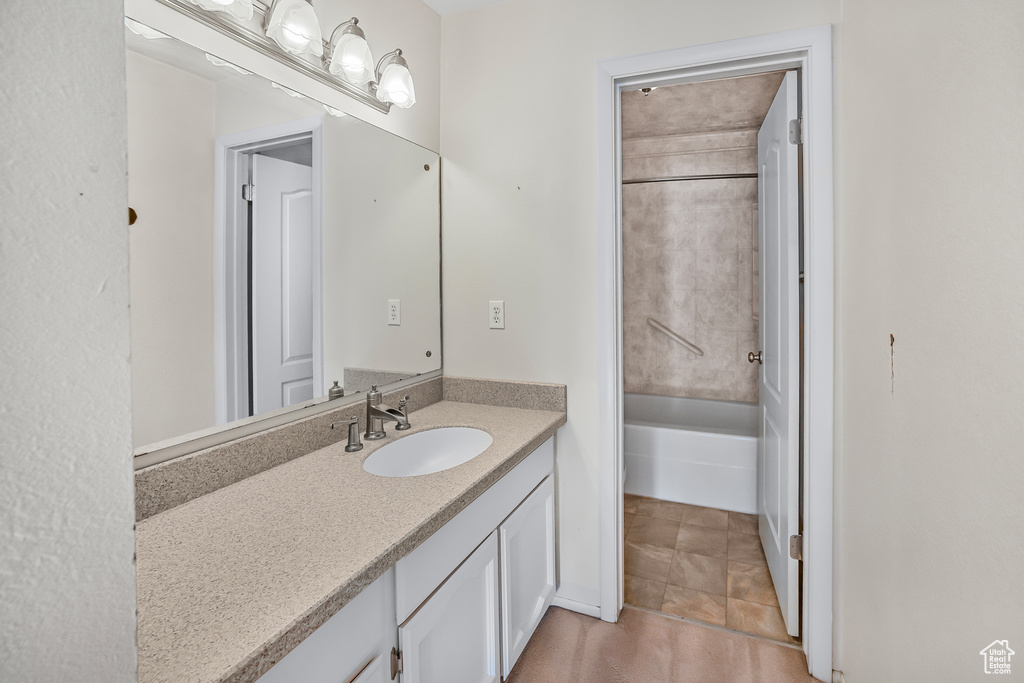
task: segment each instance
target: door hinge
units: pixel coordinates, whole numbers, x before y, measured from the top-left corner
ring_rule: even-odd
[[[397,648],[393,647],[391,651],[391,656],[390,660],[391,664],[390,670],[391,672],[391,680],[394,680],[398,674],[403,673],[402,662],[402,653]]]
[[[802,535],[792,535],[790,538],[790,557],[795,560],[802,561],[802,542],[803,540]]]
[[[242,197],[244,201],[252,202],[254,199],[254,193],[255,187],[252,183],[242,184]]]
[[[790,121],[789,124],[789,141],[791,144],[798,145],[804,142],[803,133],[803,118],[798,118]]]

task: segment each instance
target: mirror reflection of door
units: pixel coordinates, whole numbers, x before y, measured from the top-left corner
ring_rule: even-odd
[[[252,196],[249,238],[250,250],[249,306],[250,348],[249,414],[254,415],[310,400],[322,392],[314,388],[312,284],[313,274],[312,176],[310,144],[308,140],[301,144],[252,155],[252,186],[256,188]]]

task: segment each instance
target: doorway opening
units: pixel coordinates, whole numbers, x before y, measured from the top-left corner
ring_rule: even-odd
[[[639,87],[621,92],[623,381],[625,489],[624,516],[624,603],[788,643],[799,643],[799,564],[779,552],[780,536],[799,535],[780,531],[780,522],[799,522],[798,463],[792,473],[795,510],[759,507],[759,501],[786,499],[786,495],[769,495],[765,488],[791,482],[763,476],[774,451],[759,450],[763,406],[792,392],[792,400],[783,407],[797,415],[799,361],[792,362],[794,373],[779,372],[779,348],[761,338],[779,339],[779,309],[778,280],[766,289],[759,280],[775,275],[779,259],[776,225],[767,249],[761,250],[759,203],[778,204],[775,198],[758,197],[779,184],[776,168],[760,173],[788,150],[771,142],[788,134],[787,95],[797,93],[798,70],[776,71],[659,87]],[[776,430],[778,419],[768,422],[767,432],[793,433],[791,446],[797,458],[796,420]],[[799,331],[794,310],[785,337],[795,356]],[[789,216],[793,245],[799,243],[798,211]],[[797,165],[790,167],[793,205],[798,205]],[[786,379],[781,390],[774,381],[761,393],[760,379]],[[770,318],[762,316],[761,292],[767,293]],[[798,262],[784,284],[798,285]],[[772,346],[766,367],[760,363],[765,346]]]
[[[215,402],[217,425],[298,405],[323,394],[323,364],[321,282],[322,226],[320,120],[317,116],[221,137],[216,140],[216,305],[217,310]]]
[[[779,560],[795,555],[796,572],[787,573],[786,601],[790,608],[788,624],[796,625],[812,676],[820,680],[831,680],[832,534],[833,279],[831,64],[831,28],[826,26],[601,62],[598,68],[599,120],[599,354],[600,450],[601,618],[614,622],[623,603],[625,530],[624,491],[628,491],[624,442],[624,351],[630,337],[623,314],[626,292],[623,288],[624,228],[624,143],[621,117],[625,93],[652,87],[647,99],[668,86],[777,72],[793,72],[794,87],[785,99],[793,106],[783,116],[796,120],[795,128],[782,134],[788,146],[791,132],[799,144],[774,149],[795,156],[800,172],[795,183],[800,192],[788,207],[773,206],[759,216],[789,212],[802,216],[805,230],[783,245],[793,264],[804,264],[780,269],[791,283],[803,276],[803,347],[797,331],[793,339],[797,355],[785,370],[798,373],[783,393],[798,406],[784,417],[790,436],[802,446],[803,462],[766,486],[764,478],[755,487],[759,507],[758,534],[763,548],[773,546]],[[699,345],[653,316],[645,316],[634,328],[647,328],[667,346],[686,348],[645,318],[651,317],[662,327],[703,352]],[[775,464],[784,463],[777,440],[757,438],[757,448]],[[780,350],[758,346],[747,351],[754,360],[779,359]],[[768,414],[761,405],[755,411],[761,434],[768,418],[778,428],[780,413]],[[758,171],[759,193],[765,196],[763,165]],[[766,306],[762,289],[760,311],[778,309],[778,301]],[[799,283],[782,297],[800,296]],[[732,358],[743,363],[737,339]],[[780,186],[767,193],[781,202]],[[759,378],[758,395],[766,394],[764,378]],[[799,305],[790,305],[786,317],[799,313]],[[777,500],[769,500],[763,491],[778,491]],[[792,511],[782,525],[781,509]],[[803,114],[794,114],[799,99]],[[761,467],[762,475],[776,470]],[[772,570],[773,583],[781,583]]]

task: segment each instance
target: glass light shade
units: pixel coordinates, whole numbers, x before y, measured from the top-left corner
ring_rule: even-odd
[[[266,26],[266,35],[272,39],[286,52],[296,55],[308,54],[320,58],[323,54],[323,46],[319,20],[311,4],[303,0],[275,0],[267,15]]]
[[[377,97],[380,101],[392,103],[400,108],[410,108],[415,102],[415,93],[413,81],[408,68],[399,52],[396,57],[392,57],[381,73],[377,86]]]
[[[206,52],[206,58],[212,65],[229,68],[243,75],[251,75],[251,72],[240,67],[232,63],[217,57]]]
[[[332,39],[331,54],[328,69],[332,74],[341,76],[346,80],[357,85],[364,85],[374,79],[373,58],[367,42],[358,27],[351,26],[357,31],[346,30],[340,33],[336,32]]]
[[[281,85],[276,82],[271,82],[272,87],[276,88],[281,90],[293,98],[304,99],[306,96],[296,91]]]
[[[240,20],[247,21],[251,19],[253,15],[253,9],[252,0],[189,0],[192,4],[196,5],[205,10],[221,12],[229,14]]]
[[[337,117],[346,117],[349,115],[345,112],[325,104],[323,105],[325,109],[330,115]]]
[[[170,37],[165,34],[155,30],[146,25],[126,17],[125,16],[124,21],[125,26],[135,34],[145,38],[153,40],[158,39],[164,39]]]

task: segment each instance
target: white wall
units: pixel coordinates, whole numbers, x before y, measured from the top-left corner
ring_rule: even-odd
[[[850,683],[899,680],[984,681],[980,650],[997,638],[1024,654],[1024,587],[1019,579],[1024,561],[1024,419],[1024,366],[1015,360],[1024,327],[1024,131],[1024,4],[1014,0],[970,4],[959,2],[861,0],[844,3],[837,98],[840,312],[838,512],[841,618],[840,661]],[[1024,660],[1012,662],[1018,677]]]
[[[28,4],[4,3],[0,9],[0,122],[0,207],[0,444],[0,679],[7,681],[135,681],[135,590],[129,358],[128,229],[127,225],[124,63],[120,0],[71,3],[44,0]]]
[[[443,252],[445,374],[567,383],[569,422],[558,434],[560,594],[586,603],[598,605],[598,571],[596,335],[596,61],[609,58],[838,21],[840,3],[797,0],[778,2],[683,3],[667,0],[636,2],[515,0],[442,18],[442,123],[444,247]],[[506,330],[489,331],[486,316],[488,299],[506,300]]]
[[[450,374],[561,382],[569,386],[569,423],[559,434],[558,455],[562,591],[584,602],[597,603],[597,530],[595,294],[595,61],[602,59],[830,23],[835,24],[837,236],[836,668],[844,669],[850,683],[898,680],[970,680],[983,677],[980,650],[996,638],[1024,644],[1024,591],[1017,577],[1024,555],[1020,534],[1024,519],[1023,421],[1024,371],[1014,352],[1024,327],[1023,137],[1019,116],[1024,109],[1024,6],[1010,0],[987,3],[863,0],[855,3],[797,1],[712,3],[515,0],[442,19],[442,151],[445,158],[444,209],[445,372]],[[488,298],[506,299],[506,331],[488,331],[484,312]]]
[[[130,50],[127,56],[129,203],[140,216],[129,232],[130,253],[133,441],[136,447],[211,427],[214,423],[214,292],[213,235],[215,86],[209,80]]]

